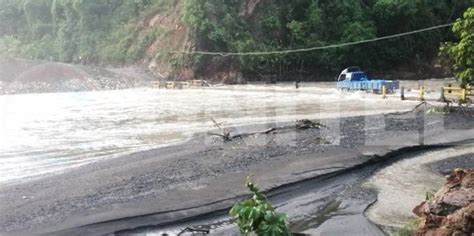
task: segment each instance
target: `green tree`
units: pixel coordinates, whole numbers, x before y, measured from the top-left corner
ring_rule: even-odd
[[[474,7],[470,7],[463,15],[463,18],[456,21],[452,28],[453,31],[460,41],[456,42],[448,42],[443,44],[440,49],[440,54],[444,60],[445,64],[450,66],[458,80],[464,85],[474,85]]]
[[[466,9],[474,4],[474,0],[325,0],[283,0],[261,1],[250,14],[247,10],[247,1],[241,0],[36,0],[0,0],[0,50],[13,56],[42,59],[52,59],[67,62],[100,63],[112,64],[121,63],[137,63],[153,57],[162,62],[181,68],[193,69],[197,76],[211,76],[218,72],[241,70],[245,77],[258,79],[261,74],[279,75],[283,80],[301,72],[322,77],[333,74],[346,66],[359,65],[368,70],[382,70],[410,64],[425,66],[435,59],[441,41],[455,41],[454,34],[441,29],[363,45],[294,54],[281,54],[225,57],[202,55],[173,55],[165,53],[170,49],[163,46],[161,54],[149,55],[148,47],[155,42],[173,40],[168,27],[152,26],[147,24],[157,15],[182,20],[174,23],[190,32],[188,44],[182,47],[192,50],[230,52],[274,51],[322,46],[380,37],[442,24],[461,16]]]
[[[287,214],[277,213],[265,196],[260,191],[254,183],[247,179],[246,185],[252,193],[252,197],[249,199],[238,203],[234,205],[229,214],[236,220],[242,235],[252,235],[253,232],[259,236],[289,236],[290,232],[286,222]]]

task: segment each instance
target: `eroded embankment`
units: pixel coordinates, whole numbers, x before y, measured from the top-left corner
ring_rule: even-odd
[[[46,61],[19,59],[0,56],[0,95],[11,94],[40,93],[70,92],[83,91],[112,90],[149,86],[154,77],[146,68],[135,67],[119,68],[105,68],[93,66]]]
[[[111,160],[106,160],[40,180],[1,188],[0,201],[8,203],[1,206],[4,213],[0,217],[0,232],[15,234],[48,233],[63,235],[103,234],[148,225],[163,225],[222,209],[226,209],[247,193],[243,183],[247,175],[252,174],[262,188],[268,190],[297,183],[304,180],[342,171],[383,160],[400,152],[410,151],[412,147],[444,145],[451,143],[474,139],[474,120],[463,113],[441,114],[428,114],[422,112],[392,114],[319,120],[325,128],[290,129],[245,137],[222,143],[221,138],[212,139],[206,134],[199,135],[187,142],[179,145],[142,152]],[[233,133],[243,133],[291,124],[242,126]],[[29,196],[27,200],[20,197]]]

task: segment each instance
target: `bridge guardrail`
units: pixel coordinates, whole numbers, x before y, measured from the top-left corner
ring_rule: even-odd
[[[202,87],[207,84],[207,81],[203,80],[190,80],[188,81],[182,81],[184,82],[178,81],[153,81],[152,83],[152,87],[158,89],[178,89],[191,88],[195,88]]]
[[[440,96],[438,100],[435,101],[439,101],[442,102],[457,101],[463,103],[469,102],[472,101],[471,97],[474,97],[474,92],[472,87],[468,87],[464,88],[460,87],[454,87],[449,86],[445,87],[441,87],[440,92]],[[402,100],[417,100],[424,101],[426,100],[425,96],[426,90],[424,86],[420,86],[419,89],[419,95],[416,97],[406,97],[405,94],[405,89],[403,86],[400,91],[401,99]]]

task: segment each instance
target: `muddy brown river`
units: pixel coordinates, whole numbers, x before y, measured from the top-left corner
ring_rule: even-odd
[[[226,86],[201,89],[175,90],[161,90],[145,88],[124,90],[63,93],[6,95],[0,96],[0,183],[23,180],[66,170],[104,158],[111,158],[133,152],[149,149],[182,141],[196,133],[215,129],[211,117],[225,126],[237,126],[246,124],[279,122],[305,118],[313,119],[345,116],[364,115],[410,109],[418,102],[401,102],[395,97],[383,101],[380,96],[363,93],[340,93],[334,89],[334,83],[314,83],[302,85],[301,89],[296,90],[291,84]]]
[[[105,158],[112,158],[138,151],[164,146],[183,141],[195,133],[215,130],[214,119],[223,127],[236,127],[247,124],[265,124],[306,118],[317,119],[385,113],[412,109],[419,101],[400,101],[397,93],[384,100],[378,95],[368,94],[364,92],[344,93],[334,90],[334,83],[307,83],[297,90],[290,83],[273,85],[218,86],[209,88],[181,90],[160,90],[147,88],[111,91],[101,91],[70,93],[11,95],[0,96],[0,183],[6,186],[10,183],[51,175]],[[426,167],[430,164],[461,155],[471,155],[474,150],[468,146],[451,149],[420,153],[400,157],[401,161],[366,166],[327,178],[304,181],[297,185],[284,187],[271,194],[270,199],[279,210],[288,213],[292,226],[297,232],[320,235],[330,234],[383,235],[381,226],[398,227],[410,220],[409,209],[424,196],[423,191],[428,188],[435,189],[442,181],[442,176]],[[116,233],[150,233],[156,235],[166,232],[176,233],[189,225],[199,225],[213,229],[226,235],[236,231],[225,212],[217,212],[201,219],[163,227],[153,226]],[[404,86],[410,86],[414,88],[407,91],[407,96],[417,96],[419,82],[403,82]],[[436,89],[443,81],[434,82],[427,89],[427,97],[437,97]],[[394,204],[403,205],[396,213],[389,208]],[[408,194],[420,189],[424,190],[412,195]],[[351,228],[352,232],[339,231]],[[366,207],[375,203],[367,212]],[[425,184],[416,185],[419,180]],[[376,201],[379,196],[384,201]],[[336,227],[343,224],[348,227]]]

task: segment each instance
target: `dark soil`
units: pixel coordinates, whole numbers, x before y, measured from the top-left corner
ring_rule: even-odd
[[[474,154],[467,154],[441,161],[430,164],[430,167],[435,171],[444,175],[448,175],[453,172],[456,168],[473,169],[474,169]]]

